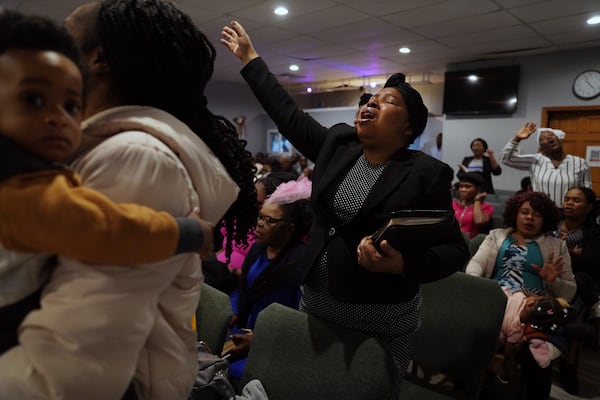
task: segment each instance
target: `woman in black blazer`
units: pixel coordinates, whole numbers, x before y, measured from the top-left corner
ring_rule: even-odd
[[[470,147],[473,153],[473,156],[465,157],[462,162],[461,167],[457,174],[464,172],[477,171],[481,172],[484,178],[484,184],[481,189],[488,194],[495,194],[491,175],[500,175],[502,171],[500,166],[494,156],[492,150],[488,148],[487,142],[481,138],[476,138],[471,143]],[[463,165],[467,170],[461,170]]]
[[[241,73],[257,98],[283,135],[287,137],[300,152],[315,163],[311,201],[315,215],[305,260],[307,269],[301,308],[311,314],[346,327],[368,333],[388,343],[399,372],[398,383],[394,388],[393,398],[398,397],[400,383],[408,365],[419,323],[421,298],[419,284],[443,278],[462,268],[469,257],[468,248],[457,225],[452,225],[450,239],[443,244],[421,249],[396,249],[384,241],[378,253],[370,237],[389,218],[392,211],[406,209],[442,209],[452,212],[450,187],[453,173],[447,165],[419,151],[408,150],[408,146],[422,133],[426,125],[428,112],[418,92],[405,82],[402,74],[394,74],[382,89],[361,107],[355,122],[356,127],[339,123],[328,130],[301,110],[276,79],[256,52],[242,26],[235,21],[223,29],[221,42],[245,63]]]

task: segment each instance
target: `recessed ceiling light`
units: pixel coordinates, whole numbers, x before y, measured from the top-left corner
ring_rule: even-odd
[[[401,47],[399,50],[399,52],[403,54],[407,54],[411,52],[411,49],[407,47]]]
[[[294,64],[293,64],[289,66],[289,69],[292,71],[297,71],[299,70],[299,66]]]
[[[313,89],[311,87],[307,87],[306,90],[307,93],[312,93]]]
[[[285,7],[281,6],[274,8],[274,12],[276,15],[283,16],[288,14],[288,9]]]
[[[598,24],[600,23],[600,16],[596,16],[589,18],[587,21],[587,23],[591,25]]]

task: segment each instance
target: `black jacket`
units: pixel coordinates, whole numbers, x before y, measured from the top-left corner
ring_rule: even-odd
[[[351,167],[363,151],[355,127],[340,123],[329,130],[299,109],[294,101],[269,71],[262,59],[257,58],[243,67],[242,74],[257,98],[283,135],[304,155],[315,163],[311,201],[315,214],[315,221],[309,237],[308,250],[305,255],[306,265],[312,267],[323,250],[327,249],[331,293],[337,300],[351,303],[384,304],[398,303],[412,299],[418,290],[418,284],[443,278],[463,268],[469,256],[468,248],[458,226],[455,225],[454,240],[446,244],[430,248],[426,251],[403,253],[406,265],[404,276],[393,274],[368,272],[357,263],[356,248],[361,238],[371,234],[388,219],[392,210],[426,208],[452,210],[450,187],[453,173],[449,166],[421,152],[404,149],[398,152],[388,164],[358,213],[349,223],[338,225],[334,221],[327,195],[337,188],[338,181]]]
[[[500,175],[502,171],[500,166],[498,164],[498,168],[493,169],[489,157],[483,155],[483,169],[482,173],[484,180],[484,185],[481,190],[489,194],[493,194],[495,193],[492,180],[491,175]],[[469,163],[475,158],[472,156],[470,157],[465,157],[461,163],[466,167],[468,167]],[[460,172],[459,170],[457,173],[457,177]]]
[[[246,256],[242,265],[237,306],[238,316],[237,324],[241,327],[245,327],[248,319],[248,315],[252,308],[252,305],[265,295],[277,289],[294,288],[299,288],[303,281],[305,275],[306,267],[303,260],[303,255],[306,250],[306,244],[302,242],[297,242],[289,245],[281,251],[279,255],[269,263],[268,267],[258,276],[251,287],[247,286],[248,275],[250,268],[258,258],[262,254],[266,251],[267,245],[259,243],[254,243]]]

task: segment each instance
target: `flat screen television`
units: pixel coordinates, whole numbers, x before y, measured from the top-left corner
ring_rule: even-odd
[[[443,112],[448,116],[473,115],[510,114],[515,112],[517,105],[520,68],[517,64],[513,66],[507,66],[456,71],[449,71],[445,73],[443,105]]]

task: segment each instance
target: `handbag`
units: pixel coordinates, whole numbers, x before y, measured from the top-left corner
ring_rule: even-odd
[[[201,341],[197,343],[197,354],[198,368],[195,383],[187,400],[226,400],[235,399],[235,391],[229,380],[229,362],[226,358],[213,354],[208,346],[205,342]]]

